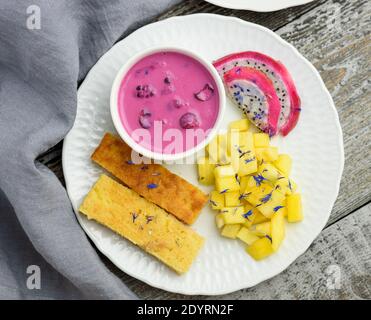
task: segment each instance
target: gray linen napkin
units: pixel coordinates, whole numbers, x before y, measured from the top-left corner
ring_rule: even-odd
[[[82,298],[103,299],[131,299],[136,298],[125,285],[104,266],[77,222],[65,190],[52,172],[35,160],[37,156],[62,140],[75,121],[77,84],[101,55],[124,33],[134,29],[179,0],[54,0],[20,0],[14,1],[0,0],[0,299],[78,299]]]

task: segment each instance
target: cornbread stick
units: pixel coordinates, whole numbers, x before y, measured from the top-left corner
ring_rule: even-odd
[[[84,200],[79,210],[90,219],[92,219],[109,228],[154,256],[180,274],[188,271],[205,240],[189,227],[184,224],[158,206],[140,196],[132,190],[122,185],[106,175],[102,175],[90,191]]]
[[[202,208],[208,200],[208,196],[190,183],[158,164],[134,164],[131,160],[131,155],[132,149],[124,142],[120,138],[109,133],[106,133],[100,144],[93,154],[91,159],[120,180],[126,185],[150,201],[156,204],[171,213],[179,219],[188,224],[193,224]]]

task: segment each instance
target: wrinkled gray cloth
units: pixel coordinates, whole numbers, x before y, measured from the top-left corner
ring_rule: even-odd
[[[136,298],[125,285],[104,266],[76,220],[65,190],[53,173],[34,159],[42,153],[62,140],[73,124],[76,108],[77,84],[102,54],[109,49],[122,34],[132,30],[180,0],[31,0],[0,0],[0,299],[129,299]]]

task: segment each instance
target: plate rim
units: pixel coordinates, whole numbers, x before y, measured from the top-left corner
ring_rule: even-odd
[[[332,98],[319,73],[315,67],[291,44],[283,39],[277,34],[268,28],[254,23],[245,21],[239,18],[209,13],[197,13],[193,14],[171,17],[150,23],[139,28],[123,39],[117,42],[99,58],[89,71],[78,89],[77,95],[80,95],[80,90],[86,86],[86,80],[93,76],[91,72],[111,50],[114,46],[130,37],[139,30],[146,28],[150,28],[153,24],[165,24],[169,20],[176,20],[197,18],[201,17],[208,18],[233,21],[248,27],[257,29],[261,31],[270,33],[272,37],[290,50],[309,67],[309,69],[313,74],[324,93],[327,97],[328,103],[334,113],[335,124],[338,131],[338,141],[340,149],[340,165],[339,170],[340,172],[333,197],[330,202],[333,210],[334,205],[339,193],[341,180],[344,168],[344,153],[343,134],[338,113]],[[228,294],[239,290],[251,288],[280,274],[285,270],[301,256],[304,254],[320,234],[326,225],[331,214],[332,209],[327,214],[319,231],[310,243],[302,250],[296,254],[293,260],[283,264],[268,275],[261,277],[257,277],[248,285],[237,285],[233,288],[219,289],[213,292],[198,290],[191,290],[173,289],[169,288],[165,285],[154,283],[149,279],[141,277],[125,270],[115,262],[115,260],[110,253],[103,249],[99,242],[84,224],[78,211],[73,208],[79,224],[99,251],[104,255],[119,269],[126,274],[151,286],[166,291],[190,296],[191,295],[215,296]],[[65,170],[66,156],[66,146],[70,138],[70,133],[73,129],[75,122],[63,140],[62,155],[62,167],[65,180],[67,195],[71,198],[69,185],[71,185],[69,178],[64,174]]]
[[[238,4],[229,4],[222,0],[205,0],[205,1],[217,6],[236,10],[248,10],[258,12],[272,12],[281,10],[293,7],[307,4],[314,1],[315,0],[296,0],[295,3],[291,3],[293,4],[288,3],[281,5],[280,6],[279,1],[275,1],[273,5],[269,6],[264,4],[264,1],[259,1],[257,6],[253,4],[240,5]]]

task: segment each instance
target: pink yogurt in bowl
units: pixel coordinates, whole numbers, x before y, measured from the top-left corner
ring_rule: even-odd
[[[177,160],[191,155],[205,147],[215,135],[221,122],[225,106],[225,94],[223,84],[217,72],[210,63],[192,52],[184,49],[166,47],[147,50],[129,60],[120,70],[113,84],[111,94],[111,114],[116,129],[123,140],[135,151],[149,158],[160,160]]]

